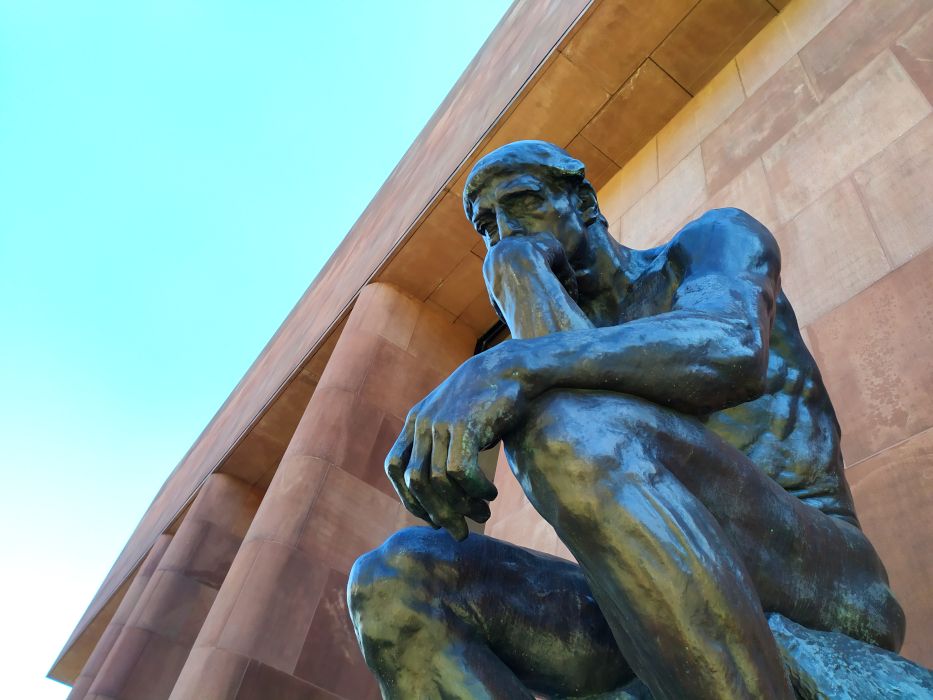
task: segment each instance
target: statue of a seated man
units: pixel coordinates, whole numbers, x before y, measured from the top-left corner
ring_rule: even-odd
[[[485,698],[580,697],[617,692],[637,676],[656,698],[794,698],[768,614],[777,614],[810,630],[832,631],[883,649],[898,651],[906,623],[876,552],[859,528],[843,469],[839,426],[818,369],[801,338],[793,310],[781,290],[779,247],[765,226],[738,209],[716,209],[689,223],[670,242],[650,250],[629,250],[611,238],[582,164],[554,145],[527,140],[500,148],[476,163],[464,188],[464,210],[489,247],[483,271],[491,298],[513,338],[467,361],[413,409],[385,465],[405,507],[440,530],[408,528],[359,560],[350,576],[349,601],[363,653],[387,698]],[[527,497],[576,558],[578,565],[468,532],[464,517],[485,522],[496,490],[480,471],[477,453],[500,442]]]

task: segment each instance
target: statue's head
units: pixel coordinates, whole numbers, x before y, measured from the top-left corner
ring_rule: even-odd
[[[509,235],[524,235],[546,232],[553,234],[562,244],[571,259],[584,241],[587,229],[596,223],[606,224],[599,211],[594,190],[585,177],[584,164],[559,147],[543,141],[526,140],[505,145],[488,154],[478,161],[469,174],[463,193],[464,210],[477,232],[484,236],[489,247]]]

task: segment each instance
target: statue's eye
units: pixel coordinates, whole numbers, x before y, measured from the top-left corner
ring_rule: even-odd
[[[511,200],[512,205],[524,209],[531,209],[537,207],[541,201],[540,195],[536,192],[529,192],[517,193]]]

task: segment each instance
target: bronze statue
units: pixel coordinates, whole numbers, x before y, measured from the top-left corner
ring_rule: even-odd
[[[463,194],[465,211],[489,248],[483,271],[491,298],[513,338],[470,359],[411,411],[385,467],[406,508],[438,529],[408,528],[359,560],[351,573],[348,599],[362,649],[387,698],[649,697],[664,698],[793,698],[836,662],[800,661],[788,639],[841,644],[854,657],[880,655],[917,688],[933,688],[926,671],[892,654],[902,643],[905,622],[880,560],[859,527],[843,470],[838,423],[818,369],[801,338],[792,307],[781,291],[779,247],[764,225],[738,209],[712,210],[684,227],[670,242],[650,250],[631,250],[612,240],[582,164],[552,144],[527,140],[504,146],[477,162]],[[478,468],[478,452],[502,441],[513,473],[536,509],[553,526],[579,566],[480,535],[468,536],[465,517],[484,522],[497,491]]]

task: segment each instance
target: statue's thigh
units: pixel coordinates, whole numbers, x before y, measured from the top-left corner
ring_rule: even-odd
[[[592,489],[595,504],[598,491],[614,481],[641,479],[649,483],[657,471],[669,472],[710,511],[747,567],[765,607],[782,612],[803,623],[820,624],[832,605],[845,614],[860,614],[851,606],[864,604],[864,596],[840,599],[840,592],[883,582],[883,574],[875,552],[860,531],[804,504],[773,481],[743,453],[723,441],[694,418],[636,397],[602,391],[554,390],[538,398],[523,427],[505,440],[509,464],[534,504],[582,501],[588,496],[580,490]]]

